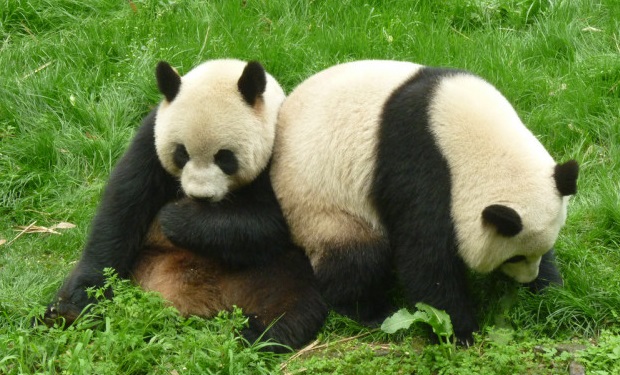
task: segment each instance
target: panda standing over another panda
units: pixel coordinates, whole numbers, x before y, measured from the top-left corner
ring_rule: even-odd
[[[80,260],[45,313],[44,321],[50,325],[62,318],[70,325],[92,300],[86,295],[86,288],[104,286],[103,268],[112,267],[121,277],[132,278],[145,289],[158,291],[182,313],[210,317],[235,305],[241,308],[250,321],[243,334],[251,343],[259,338],[298,348],[314,338],[326,317],[327,309],[320,294],[309,262],[303,251],[291,242],[289,232],[271,185],[268,170],[272,152],[277,114],[285,95],[276,80],[264,71],[259,63],[234,60],[212,60],[198,66],[182,77],[167,63],[161,61],[156,70],[158,87],[166,99],[146,117],[128,149],[113,170],[92,224],[88,240]],[[278,344],[265,347],[276,352],[286,350]]]
[[[394,270],[410,304],[422,301],[446,311],[451,317],[457,339],[464,344],[472,343],[472,334],[478,327],[466,275],[469,269],[484,274],[498,269],[535,291],[563,282],[554,262],[553,246],[565,221],[568,197],[576,193],[578,166],[574,160],[559,165],[524,125],[511,105],[492,85],[468,72],[428,67],[397,61],[358,61],[331,67],[308,78],[287,97],[280,111],[271,174],[275,191],[296,243],[306,250],[326,301],[339,312],[369,323],[378,323],[393,309],[386,293],[395,282]]]

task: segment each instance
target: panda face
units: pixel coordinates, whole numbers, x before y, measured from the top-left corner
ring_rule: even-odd
[[[219,201],[228,193],[252,181],[266,166],[271,155],[274,138],[277,113],[284,98],[284,93],[276,81],[257,63],[247,63],[236,60],[214,60],[199,65],[181,78],[167,63],[159,63],[157,74],[159,88],[166,98],[159,106],[156,119],[155,138],[157,153],[163,167],[171,174],[179,178],[184,193],[191,198]]]
[[[510,277],[521,283],[531,282],[537,277],[542,256],[552,249],[560,229],[563,225],[566,217],[566,199],[559,196],[556,191],[556,202],[558,206],[553,210],[548,210],[546,218],[535,210],[521,210],[522,215],[518,214],[516,210],[509,209],[513,216],[508,215],[504,213],[504,217],[492,216],[486,212],[489,207],[507,207],[499,205],[493,205],[486,208],[483,212],[481,220],[482,253],[490,254],[484,259],[478,260],[477,267],[479,272],[488,272],[498,269]],[[518,219],[519,226],[515,225],[514,218]]]
[[[198,160],[192,158],[184,145],[180,144],[176,146],[173,156],[174,165],[181,171],[181,184],[186,195],[194,198],[203,199],[208,199],[212,201],[218,201],[222,199],[234,185],[234,177],[239,169],[239,163],[233,151],[226,149],[219,149],[213,156],[212,162],[208,161],[203,168]]]

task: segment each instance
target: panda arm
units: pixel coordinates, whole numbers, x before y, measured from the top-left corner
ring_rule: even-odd
[[[128,277],[130,268],[147,234],[156,214],[167,201],[172,199],[177,189],[177,183],[162,167],[157,156],[154,143],[155,109],[144,120],[127,151],[117,163],[111,174],[95,216],[91,224],[89,236],[79,262],[60,290],[56,298],[55,310],[49,311],[51,319],[56,315],[63,316],[77,314],[90,302],[84,289],[94,286],[98,287],[104,284],[103,268],[112,267],[122,277]]]
[[[289,233],[281,211],[270,183],[268,172],[264,171],[252,184],[232,193],[220,202],[196,201],[189,198],[167,204],[160,213],[159,219],[164,234],[176,245],[201,254],[216,257],[228,264],[240,266],[266,262],[289,245]]]

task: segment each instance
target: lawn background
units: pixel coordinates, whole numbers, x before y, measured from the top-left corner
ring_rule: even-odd
[[[356,0],[292,1],[279,0],[157,1],[0,0],[0,244],[0,303],[0,373],[232,373],[456,373],[567,373],[569,366],[583,365],[591,373],[620,374],[620,37],[620,3],[616,0],[530,0],[360,1]],[[255,347],[246,348],[232,332],[244,323],[239,313],[209,321],[180,319],[154,296],[115,280],[119,298],[101,306],[103,324],[88,319],[67,331],[31,326],[31,318],[42,313],[80,254],[95,209],[110,170],[130,140],[142,117],[160,100],[154,79],[154,67],[159,60],[167,60],[183,74],[203,60],[226,57],[259,60],[289,93],[303,78],[334,64],[357,59],[395,59],[471,70],[495,84],[512,102],[523,119],[558,161],[576,158],[581,166],[578,195],[571,201],[567,223],[557,243],[557,256],[567,285],[535,297],[499,276],[471,277],[480,305],[479,318],[484,330],[473,348],[453,350],[427,344],[422,326],[390,336],[331,314],[316,346],[295,357],[258,353]],[[75,227],[55,230],[62,234],[32,233],[37,227],[50,228],[60,223],[73,223]],[[34,225],[23,234],[19,226]]]

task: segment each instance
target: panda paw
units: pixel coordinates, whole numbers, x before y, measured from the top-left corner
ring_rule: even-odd
[[[192,235],[191,226],[187,226],[190,222],[188,215],[188,211],[192,207],[182,201],[180,202],[172,202],[165,205],[159,212],[159,222],[162,231],[166,238],[176,245],[187,248],[193,248],[195,244],[189,239],[196,237]]]
[[[84,285],[101,285],[102,283],[98,278],[92,279],[87,279],[75,276],[68,281],[59,292],[56,297],[55,301],[48,305],[44,315],[37,320],[42,323],[50,327],[56,325],[67,327],[73,324],[75,320],[79,317],[88,306],[97,301],[93,298],[89,297],[86,291],[87,287]],[[111,291],[107,291],[106,294],[111,298]]]
[[[37,325],[40,323],[44,324],[49,327],[56,325],[60,325],[66,327],[70,326],[78,317],[82,311],[77,305],[59,300],[47,306],[47,308],[42,317],[39,318],[33,321],[33,325]]]
[[[467,348],[468,348],[474,344],[473,332],[465,333],[461,332],[459,333],[455,332],[456,341],[457,345]]]
[[[262,342],[259,348],[260,351],[266,351],[276,353],[290,353],[291,349],[288,347],[277,343],[271,338],[267,329],[258,319],[250,315],[248,318],[248,326],[241,331],[241,334],[250,345],[254,345],[258,342]],[[274,344],[264,343],[266,340]]]
[[[465,347],[469,347],[474,344],[474,340],[473,333],[479,330],[479,327],[477,322],[473,316],[469,317],[461,316],[461,319],[457,319],[456,322],[461,322],[454,325],[454,334],[456,341],[457,345]]]

